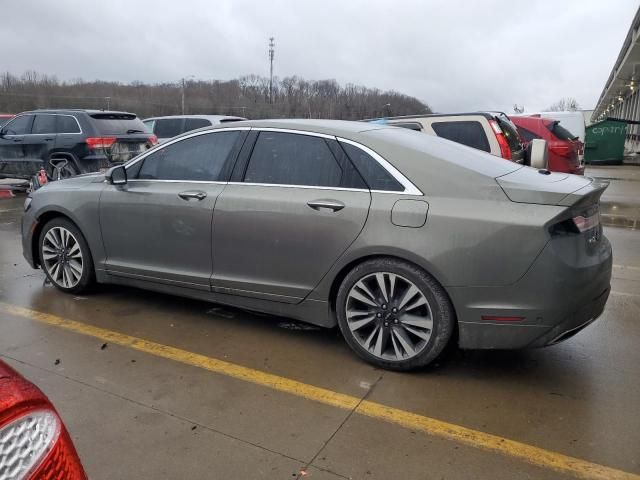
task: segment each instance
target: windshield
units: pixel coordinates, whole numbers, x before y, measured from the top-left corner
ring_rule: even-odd
[[[496,118],[507,140],[511,150],[513,153],[523,150],[523,147],[517,129],[513,123],[504,116],[498,116]]]

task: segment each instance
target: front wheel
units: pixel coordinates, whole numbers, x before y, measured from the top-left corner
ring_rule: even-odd
[[[336,304],[336,310],[339,326],[346,341],[359,356],[373,365],[387,369],[405,371],[425,366],[434,360],[445,348],[453,333],[455,322],[455,313],[447,294],[435,279],[419,268],[409,263],[393,259],[374,259],[358,265],[346,276],[339,289]]]
[[[79,293],[87,289],[93,281],[94,275],[94,268],[88,245],[84,237],[77,227],[70,221],[64,218],[55,218],[46,223],[40,234],[39,243],[40,264],[48,278],[58,289],[70,293]]]

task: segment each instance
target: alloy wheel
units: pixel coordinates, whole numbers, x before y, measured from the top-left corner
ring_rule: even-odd
[[[64,288],[73,288],[79,283],[83,273],[84,264],[83,257],[80,245],[76,237],[67,229],[63,227],[57,226],[52,228],[45,234],[42,244],[42,256],[44,265],[51,279],[58,285]]]
[[[388,272],[377,272],[365,276],[355,283],[348,293],[346,301],[346,320],[351,333],[361,346],[377,358],[392,361],[401,361],[415,357],[426,347],[433,332],[433,321],[432,310],[426,297],[414,283],[400,275]]]

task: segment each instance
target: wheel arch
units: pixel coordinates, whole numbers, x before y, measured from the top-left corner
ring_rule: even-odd
[[[353,268],[367,261],[377,259],[390,259],[403,262],[408,263],[420,269],[433,278],[444,290],[452,306],[455,314],[455,306],[447,289],[439,277],[439,275],[434,275],[433,269],[428,268],[408,256],[401,255],[395,253],[371,253],[352,259],[340,267],[338,271],[333,277],[329,290],[328,298],[330,313],[336,322],[336,304],[338,291],[344,279]]]

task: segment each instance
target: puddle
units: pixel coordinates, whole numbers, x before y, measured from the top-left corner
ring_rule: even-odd
[[[618,202],[601,202],[600,209],[601,221],[603,225],[611,227],[626,228],[626,229],[637,230],[640,228],[640,205],[629,204]]]

